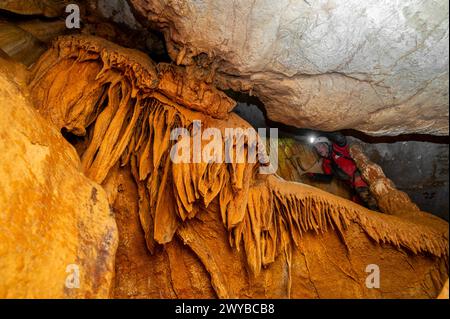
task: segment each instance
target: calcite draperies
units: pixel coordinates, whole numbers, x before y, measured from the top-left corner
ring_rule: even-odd
[[[169,152],[176,141],[169,139],[173,128],[185,128],[192,134],[194,121],[201,121],[203,128],[214,127],[224,132],[225,128],[250,128],[248,124],[231,111],[236,103],[215,88],[206,74],[198,70],[186,69],[166,64],[155,65],[148,57],[136,51],[121,48],[97,37],[60,37],[34,67],[30,87],[37,110],[60,128],[86,138],[86,148],[82,153],[82,163],[85,174],[101,184],[112,167],[118,162],[123,166],[129,165],[138,186],[140,222],[144,230],[148,249],[152,252],[157,244],[169,243],[184,221],[194,218],[200,208],[207,208],[213,200],[218,202],[224,226],[229,232],[229,243],[237,249],[244,248],[249,269],[256,277],[263,267],[269,266],[279,254],[285,254],[289,261],[291,249],[298,246],[304,232],[322,233],[330,229],[343,234],[349,222],[358,224],[367,235],[377,243],[388,244],[415,254],[427,254],[448,260],[448,233],[394,217],[372,212],[351,202],[302,184],[289,183],[273,175],[258,175],[259,163],[218,163],[214,162],[194,163],[173,163]],[[245,138],[244,148],[246,155],[253,142]],[[235,150],[238,144],[234,141],[232,145]]]

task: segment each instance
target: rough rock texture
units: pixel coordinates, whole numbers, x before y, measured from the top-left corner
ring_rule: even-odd
[[[0,19],[0,49],[8,56],[19,62],[29,66],[33,64],[40,56],[43,53],[48,49],[47,45],[58,35],[62,35],[68,32],[64,20],[49,21],[36,19],[21,21],[20,20],[16,21],[14,19],[4,20]]]
[[[146,245],[145,234],[140,222],[139,214],[138,191],[129,167],[121,168],[117,165],[111,171],[103,185],[107,192],[114,211],[120,234],[120,239],[116,257],[116,273],[114,289],[114,298],[213,298],[217,297],[210,283],[210,276],[195,254],[177,238],[164,246],[159,246],[152,256]]]
[[[109,296],[114,273],[114,262],[118,239],[117,228],[104,191],[99,185],[86,178],[80,171],[80,161],[74,149],[62,137],[60,133],[37,113],[26,97],[26,90],[21,87],[26,78],[25,69],[0,58],[0,240],[0,298],[104,298]],[[70,277],[75,272],[71,265],[78,265],[80,288],[69,288],[66,284],[66,280],[74,284]]]
[[[227,1],[217,0],[209,1],[129,0],[139,17],[165,33],[169,54],[176,63],[208,65],[217,72],[217,80],[222,86],[250,92],[258,96],[265,104],[270,119],[294,126],[331,130],[350,128],[376,135],[393,135],[410,132],[448,135],[448,2],[444,0],[426,1],[411,0],[405,1],[376,0],[366,1],[353,0],[287,1]]]
[[[0,48],[10,57],[28,66],[34,63],[38,59],[41,54],[47,50],[47,47],[40,40],[36,38],[30,33],[16,25],[6,22],[0,21]]]
[[[66,5],[71,2],[67,0],[0,0],[0,9],[12,12],[17,14],[28,15],[42,15],[48,17],[56,17],[61,15],[64,11]]]
[[[443,279],[439,279],[439,272],[445,272],[445,265],[436,268],[431,260],[413,256],[391,248],[387,245],[379,245],[369,240],[358,225],[352,224],[341,234],[331,231],[322,234],[306,233],[298,247],[288,256],[281,255],[272,265],[263,269],[258,277],[252,277],[246,268],[246,260],[244,254],[231,248],[227,242],[228,235],[222,224],[216,203],[207,211],[200,213],[198,217],[188,223],[174,240],[163,247],[159,246],[152,256],[148,251],[145,244],[144,232],[139,222],[138,206],[136,202],[137,190],[127,168],[122,169],[114,168],[104,184],[109,194],[116,194],[114,200],[114,208],[121,236],[116,261],[116,279],[114,295],[118,298],[212,298],[216,297],[243,298],[421,298],[435,297]],[[368,274],[365,268],[371,263],[379,265],[381,273],[380,289],[369,289],[364,285]],[[418,273],[405,271],[411,267],[418,269]],[[420,275],[422,269],[428,269],[424,276]],[[344,236],[346,244],[339,237]],[[213,288],[212,277],[216,282]],[[184,246],[182,238],[186,239]]]
[[[353,142],[359,143],[370,161],[378,164],[383,170],[386,176],[392,180],[398,189],[407,193],[413,202],[418,205],[421,210],[429,212],[448,221],[449,217],[449,145],[442,143],[436,143],[421,141],[400,141],[392,143],[365,143],[360,140],[348,138]]]
[[[437,298],[440,299],[449,299],[449,281],[448,278],[441,292],[438,296]]]
[[[355,144],[350,147],[350,152],[352,157],[355,161],[360,171],[362,176],[369,186],[371,194],[373,194],[381,211],[386,214],[395,215],[405,219],[410,220],[439,229],[439,228],[445,233],[447,227],[440,218],[427,213],[422,212],[418,206],[413,202],[411,200],[407,194],[397,189],[392,180],[386,177],[381,167],[378,165],[370,161],[363,152],[360,145]]]
[[[81,36],[59,38],[34,66],[30,86],[38,111],[58,127],[82,138],[85,147],[79,147],[84,172],[94,180],[104,185],[118,214],[119,228],[125,233],[117,264],[116,296],[259,297],[437,297],[448,275],[448,224],[438,219],[428,224],[429,216],[424,214],[412,219],[372,212],[356,204],[307,185],[287,182],[275,175],[261,175],[258,170],[264,164],[248,161],[226,163],[222,160],[194,161],[192,157],[198,153],[188,150],[189,161],[175,162],[170,156],[176,141],[170,138],[172,128],[183,128],[195,136],[194,120],[201,120],[203,129],[216,127],[222,135],[225,128],[247,129],[251,126],[231,111],[234,102],[212,86],[210,80],[195,69],[162,64],[155,65],[148,57],[136,51],[123,48],[98,38]],[[377,264],[383,272],[382,289],[375,291],[366,287],[364,273],[368,263]],[[236,155],[236,148],[247,154],[257,141],[241,135],[227,143]],[[225,139],[221,136],[212,140],[201,139],[201,148],[211,144],[222,149]],[[74,71],[83,81],[72,82]],[[137,231],[138,220],[143,231]],[[140,272],[141,266],[145,268],[143,276]],[[258,154],[266,152],[258,147]],[[337,265],[333,272],[329,265]],[[130,187],[133,180],[137,187]],[[148,251],[143,250],[144,241]]]
[[[137,21],[132,13],[130,8],[126,0],[98,0],[97,4],[100,14],[105,17],[117,23],[123,24],[133,29],[137,29],[141,27]]]
[[[370,241],[358,225],[352,224],[341,234],[331,231],[322,234],[306,233],[297,248],[288,255],[282,255],[269,267],[265,267],[256,279],[246,269],[246,260],[243,250],[237,251],[228,245],[228,235],[222,224],[217,204],[213,203],[209,210],[201,212],[197,218],[188,222],[181,232],[169,243],[163,246],[159,246],[152,256],[145,245],[144,231],[139,221],[137,197],[137,189],[127,167],[123,168],[114,167],[103,185],[111,197],[121,237],[116,260],[116,278],[114,294],[115,298],[213,298],[218,297],[243,298],[435,298],[444,279],[439,279],[439,272],[445,272],[445,265],[435,266],[431,260],[408,254]],[[381,273],[380,289],[369,289],[364,285],[367,277],[366,266],[371,263],[379,265]],[[417,273],[404,270],[410,268],[420,269]],[[427,269],[425,275],[421,276],[421,269]],[[400,288],[408,281],[407,288]],[[344,236],[346,245],[339,237]]]

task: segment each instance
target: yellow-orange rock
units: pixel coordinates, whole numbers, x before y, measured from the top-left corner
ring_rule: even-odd
[[[66,0],[4,0],[0,2],[0,9],[23,15],[42,15],[48,17],[56,17],[61,15],[64,11],[65,6],[70,2]]]
[[[437,298],[440,299],[449,299],[449,281],[448,278],[441,292],[438,296]]]
[[[9,57],[28,66],[32,65],[47,48],[45,44],[38,39],[31,33],[12,23],[0,21],[0,47]]]
[[[136,187],[127,167],[122,168],[114,167],[105,182],[105,188],[111,197],[121,237],[116,260],[116,276],[114,294],[116,298],[319,298],[427,298],[436,296],[441,286],[442,274],[446,274],[446,266],[437,259],[411,254],[387,244],[379,244],[368,238],[361,226],[353,220],[341,234],[337,229],[319,234],[313,232],[307,233],[302,237],[299,246],[279,256],[269,267],[265,267],[256,278],[248,272],[243,246],[239,251],[229,246],[227,232],[222,223],[217,202],[211,204],[210,209],[199,212],[196,218],[187,222],[170,243],[160,246],[151,255],[146,247],[144,233],[139,218]],[[369,264],[378,264],[380,271],[380,288],[371,288],[366,287],[366,280],[369,275],[366,269]],[[373,213],[362,213],[366,218],[376,220],[394,231],[397,222],[404,224],[395,217]]]
[[[17,79],[4,72],[21,67],[7,66],[8,62],[0,59],[0,160],[0,298],[103,298],[109,296],[114,272],[114,261],[118,238],[117,228],[104,191],[99,185],[87,179],[79,170],[80,162],[75,150],[66,142],[58,131],[40,116],[28,101],[20,84],[23,80]],[[77,286],[77,272],[79,281]]]
[[[220,100],[208,95],[196,105],[178,103],[195,97],[191,94],[175,96],[163,87],[192,88],[196,81],[184,76],[167,77],[148,57],[136,51],[126,49],[94,37],[65,37],[57,40],[34,66],[30,87],[39,112],[58,127],[78,135],[85,145],[79,148],[85,174],[107,188],[109,199],[117,213],[120,231],[123,235],[118,254],[114,295],[120,297],[154,297],[287,298],[397,298],[402,297],[435,298],[441,290],[448,275],[448,224],[440,219],[434,224],[424,224],[425,215],[413,220],[370,211],[354,203],[305,184],[288,182],[274,175],[259,174],[260,163],[244,162],[203,161],[173,162],[169,154],[175,142],[170,137],[173,128],[192,128],[195,120],[201,120],[203,128],[217,128],[221,135],[226,128],[248,129],[250,125],[232,112],[220,116],[208,113],[208,105]],[[367,286],[367,269],[374,265],[380,269],[380,287],[375,289]],[[241,146],[233,139],[230,144],[235,153],[238,148],[248,152],[254,145],[247,137]],[[176,79],[183,82],[165,86],[159,84]],[[182,75],[184,71],[182,67],[173,67],[172,71]],[[216,143],[222,148],[223,141],[221,136]],[[79,78],[74,80],[74,70]],[[210,88],[204,92],[216,92]]]

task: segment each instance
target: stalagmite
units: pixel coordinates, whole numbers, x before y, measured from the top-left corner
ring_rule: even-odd
[[[211,277],[211,284],[218,297],[234,297],[243,294],[244,283],[249,281],[247,295],[260,294],[255,278],[274,278],[279,273],[285,274],[280,282],[287,289],[282,292],[284,297],[299,296],[302,289],[292,283],[298,279],[301,262],[309,263],[299,253],[314,259],[307,251],[322,238],[336,234],[345,246],[352,245],[363,236],[370,248],[388,251],[393,255],[386,267],[397,268],[395,261],[402,258],[410,259],[418,262],[415,276],[424,277],[427,272],[434,273],[433,284],[428,289],[430,295],[436,296],[446,279],[448,262],[448,231],[446,222],[426,223],[429,215],[419,216],[414,220],[372,212],[356,204],[304,184],[287,182],[275,175],[262,175],[258,173],[260,163],[195,162],[193,147],[189,148],[189,162],[173,162],[170,155],[172,147],[180,140],[171,139],[171,132],[177,128],[184,128],[190,134],[195,133],[195,121],[201,121],[202,129],[217,128],[223,137],[227,128],[248,129],[250,125],[232,112],[235,102],[213,86],[207,73],[197,69],[164,64],[155,64],[145,55],[133,50],[123,48],[98,38],[85,36],[60,37],[33,67],[30,84],[31,97],[40,113],[57,127],[84,138],[85,150],[81,152],[83,170],[88,177],[107,186],[110,173],[118,169],[130,170],[137,187],[139,217],[148,250],[157,255],[161,245],[169,246],[178,240],[190,247]],[[226,275],[233,262],[242,263],[241,255],[245,262],[239,276],[248,278],[239,285],[235,277]],[[242,136],[244,155],[255,145],[250,138]],[[213,244],[215,240],[217,246],[225,243],[232,247],[231,251],[215,251]],[[222,230],[201,221],[206,218],[221,222]],[[370,296],[371,292],[359,287],[356,296]],[[235,155],[239,147],[238,138],[230,142]],[[274,288],[273,292],[264,292],[264,297],[275,296],[281,288]],[[324,268],[309,269],[320,277]],[[410,291],[409,296],[422,296],[424,292]],[[209,236],[203,232],[204,227],[212,227]],[[222,259],[221,253],[232,256],[229,261]],[[200,146],[204,149],[209,142],[202,139]],[[397,289],[408,283],[399,281]],[[412,275],[411,270],[403,269],[408,276]],[[350,251],[341,258],[350,258]]]
[[[354,144],[350,149],[352,156],[360,170],[363,177],[367,182],[370,188],[371,193],[374,195],[381,210],[385,213],[398,216],[402,218],[412,220],[415,222],[420,223],[445,230],[447,226],[443,224],[438,217],[422,212],[414,202],[413,203],[407,194],[397,189],[392,181],[386,177],[381,167],[378,165],[372,162],[367,158],[358,144]]]

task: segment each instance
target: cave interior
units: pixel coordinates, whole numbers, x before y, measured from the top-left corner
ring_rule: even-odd
[[[427,65],[417,56],[418,72],[433,73],[426,87],[417,87],[414,67],[406,73],[397,65],[390,70],[392,79],[379,80],[380,73],[368,76],[357,63],[358,49],[345,64],[328,70],[327,59],[322,56],[323,65],[308,66],[307,51],[294,42],[288,50],[282,36],[272,40],[252,18],[273,24],[261,3],[253,18],[238,14],[233,17],[250,33],[240,49],[241,28],[226,30],[228,17],[202,1],[203,7],[192,1],[113,0],[93,0],[75,1],[78,12],[67,10],[68,1],[0,1],[0,72],[5,80],[0,94],[2,108],[27,104],[0,121],[1,126],[16,120],[38,133],[25,133],[31,145],[50,144],[50,165],[44,167],[42,197],[27,194],[26,186],[6,177],[0,190],[7,214],[20,208],[36,217],[33,222],[5,217],[0,219],[0,270],[5,274],[0,281],[0,298],[437,298],[446,282],[448,299],[449,142],[448,137],[448,81],[434,82],[444,73],[448,78],[448,43],[442,47],[441,40],[448,39],[448,7],[437,1],[446,11],[447,34],[441,35],[433,28],[437,44],[424,41],[429,51],[404,53],[433,56],[446,51],[443,64]],[[278,167],[268,176],[256,173],[263,163],[171,163],[171,129],[181,127],[194,136],[196,120],[223,133],[226,128],[276,129]],[[313,180],[309,174],[323,174],[322,160],[310,138],[340,131],[350,146],[351,159],[378,204],[376,212],[353,200],[356,190],[335,176],[328,182]],[[312,40],[315,31],[307,12],[332,15],[349,14],[345,5],[334,1],[296,2],[293,11],[306,10],[297,31]],[[29,165],[34,173],[42,163],[14,163],[14,154],[33,152],[30,161],[38,160],[40,152],[27,147],[4,152],[4,174],[18,165]],[[85,275],[83,289],[70,289],[57,281],[66,277],[67,264],[81,265]],[[50,227],[57,190],[70,193],[61,205],[62,219],[54,222],[69,236],[68,243],[59,243],[62,234]],[[376,264],[386,273],[378,290],[366,285],[367,265]],[[35,244],[14,234],[19,229],[45,233],[49,243]],[[416,11],[415,23],[436,9],[405,6],[404,12]],[[67,16],[76,12],[81,19],[79,27],[67,28]],[[211,27],[202,36],[194,33],[193,20]],[[383,109],[391,97],[394,102],[406,90],[413,92],[410,97]],[[290,49],[305,52],[298,62],[288,61]],[[18,142],[1,133],[2,148]],[[264,62],[270,41],[276,56]],[[38,267],[39,279],[33,280],[27,267]],[[380,1],[379,8],[396,12],[400,9]],[[242,147],[249,153],[253,143],[247,137]],[[87,221],[86,206],[99,222]],[[237,32],[235,38],[222,40],[225,32]],[[383,107],[371,109],[374,99],[382,100]],[[289,37],[292,23],[279,29]],[[46,289],[41,284],[45,280],[56,281]],[[376,99],[366,91],[378,87]],[[347,53],[332,51],[324,55],[336,56]],[[25,204],[23,198],[35,199],[35,204]],[[25,170],[23,180],[35,175]],[[294,69],[297,62],[306,70]],[[350,96],[361,103],[347,102]],[[287,21],[293,17],[279,13]],[[28,251],[18,258],[18,250]],[[59,165],[71,166],[66,172]],[[378,12],[372,6],[367,12]]]

